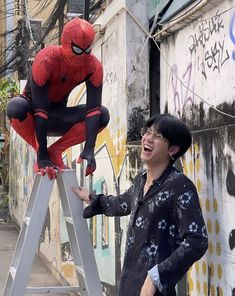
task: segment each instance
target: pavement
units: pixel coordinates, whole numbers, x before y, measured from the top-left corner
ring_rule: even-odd
[[[18,232],[14,224],[10,221],[10,217],[7,209],[0,209],[0,295],[3,295],[3,292],[9,269],[14,252],[18,236]],[[28,285],[31,286],[58,286],[60,285],[56,278],[53,275],[48,268],[40,258],[36,254],[32,269],[32,271],[30,275]],[[54,293],[49,295],[57,296],[61,296],[62,294]],[[36,296],[39,294],[25,294],[31,296]]]

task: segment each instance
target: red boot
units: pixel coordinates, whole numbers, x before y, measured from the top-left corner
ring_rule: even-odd
[[[66,133],[58,140],[54,143],[48,148],[48,152],[51,160],[54,164],[55,165],[62,169],[69,169],[69,167],[65,165],[62,159],[62,155],[63,151],[64,151],[70,147],[83,142],[86,140],[86,127],[85,122],[80,122],[78,123],[77,123]]]
[[[38,147],[38,141],[37,143],[34,127],[34,119],[32,114],[31,113],[27,113],[27,116],[23,121],[19,121],[19,119],[11,118],[10,123],[11,121],[11,125],[17,133],[18,134],[30,145],[37,151]]]

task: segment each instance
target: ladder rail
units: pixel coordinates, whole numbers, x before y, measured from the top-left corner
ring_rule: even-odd
[[[31,194],[26,211],[25,217],[17,242],[7,280],[5,284],[3,296],[22,296],[29,293],[40,294],[47,294],[52,292],[67,293],[70,291],[78,292],[80,296],[102,296],[102,287],[100,281],[94,254],[91,242],[91,238],[87,223],[83,216],[83,203],[75,194],[71,189],[72,186],[78,186],[75,170],[66,170],[57,174],[57,183],[64,212],[68,234],[78,280],[79,286],[38,287],[27,287],[27,283],[40,238],[46,216],[50,198],[55,180],[49,180],[47,175],[43,176],[36,174]]]
[[[72,242],[71,247],[73,257],[77,273],[81,274],[80,267],[84,276],[86,279],[85,283],[87,291],[90,296],[102,296],[102,286],[100,282],[97,266],[96,264],[94,252],[91,241],[91,236],[88,228],[87,221],[83,217],[83,203],[70,188],[74,187],[78,187],[78,183],[75,172],[73,170],[69,170],[64,174],[58,174],[57,181],[61,198],[62,206],[64,211],[65,219],[68,218],[68,221],[66,222],[69,238]],[[77,245],[79,249],[74,248]]]

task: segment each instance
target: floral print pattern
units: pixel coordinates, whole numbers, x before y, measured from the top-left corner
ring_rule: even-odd
[[[155,180],[145,195],[143,195],[143,190],[146,179],[146,172],[142,172],[137,175],[132,186],[126,192],[119,196],[97,196],[98,203],[94,199],[89,207],[100,205],[96,209],[96,213],[102,213],[109,216],[117,216],[130,215],[124,259],[122,272],[120,280],[118,296],[139,296],[143,284],[149,270],[157,265],[157,268],[162,288],[161,293],[158,289],[154,296],[175,296],[175,285],[184,275],[194,262],[201,258],[207,249],[208,243],[206,228],[202,214],[196,189],[192,182],[183,174],[176,170],[173,166],[169,166],[163,173],[159,179]]]
[[[185,209],[189,206],[192,199],[193,194],[189,191],[190,192],[185,192],[184,194],[180,195],[178,199],[178,203],[181,209]]]

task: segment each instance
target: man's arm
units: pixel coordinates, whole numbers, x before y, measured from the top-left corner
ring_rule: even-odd
[[[118,196],[111,196],[113,195],[106,196],[102,194],[97,195],[89,194],[88,189],[81,187],[77,187],[79,188],[73,187],[72,189],[77,195],[81,199],[89,205],[84,209],[84,215],[83,213],[84,218],[90,218],[96,215],[100,214],[104,214],[107,216],[122,216],[129,215],[131,211],[133,201],[135,197],[134,188],[133,184],[126,192]]]
[[[172,255],[162,262],[152,268],[148,273],[150,277],[156,286],[163,295],[167,294],[178,282],[186,273],[192,265],[195,262],[203,256],[208,247],[208,241],[206,229],[200,206],[198,197],[195,186],[187,179],[183,177],[178,179],[175,188],[179,188],[178,193],[177,191],[173,203],[173,212],[175,216],[175,225],[172,225],[172,230],[174,228],[178,230],[179,236],[179,246],[172,254]],[[171,235],[174,235],[173,230]]]

